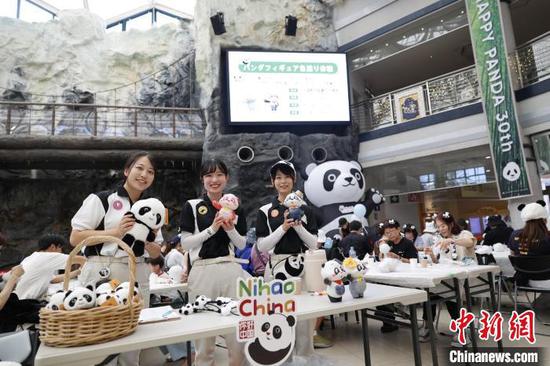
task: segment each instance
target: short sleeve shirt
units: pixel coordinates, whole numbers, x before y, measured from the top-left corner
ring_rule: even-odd
[[[120,221],[127,212],[129,212],[133,204],[130,199],[129,195],[122,185],[115,190],[105,191],[90,194],[84,201],[80,208],[71,220],[72,229],[81,231],[86,230],[105,230],[117,227]],[[103,244],[100,244],[92,247],[86,247],[84,252],[86,256],[95,255],[99,255]],[[163,239],[162,234],[162,230],[159,230],[154,242],[162,243]],[[119,257],[128,256],[123,250],[119,249],[114,256]]]
[[[200,232],[211,226],[214,220],[217,210],[213,205],[209,197],[205,194],[196,205],[194,210],[189,200],[185,204],[181,214],[180,225],[179,232],[195,233],[196,226]],[[203,243],[198,254],[199,258],[205,259],[215,258],[230,255],[230,240],[225,230],[221,229]],[[246,218],[244,212],[240,206],[236,209],[237,221],[235,228],[240,235],[245,235],[247,230],[246,223]]]
[[[68,258],[66,254],[54,252],[35,252],[23,260],[21,264],[25,272],[21,277],[15,288],[14,292],[18,295],[19,299],[39,299],[46,294],[48,286],[52,278],[55,274],[56,270],[65,269],[66,262]]]
[[[418,253],[416,248],[415,247],[413,242],[403,237],[400,241],[392,246],[390,251],[406,259],[414,258],[418,258]]]
[[[263,206],[257,213],[256,228],[256,234],[257,238],[267,237],[280,226],[284,223],[284,212],[288,209],[275,196],[271,203]],[[275,254],[295,254],[303,252],[308,249],[294,229],[289,229],[275,246],[274,251]],[[305,205],[301,207],[304,211],[304,216],[302,224],[307,231],[316,236],[318,229],[315,216],[312,208]],[[263,210],[264,208],[267,212],[267,217]]]

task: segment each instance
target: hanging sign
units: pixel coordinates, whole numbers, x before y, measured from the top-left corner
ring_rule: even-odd
[[[511,82],[501,18],[499,0],[466,0],[472,44],[478,77],[481,89],[484,109],[488,125],[490,145],[496,175],[500,198],[507,199],[531,194],[529,181],[517,115],[514,94]]]

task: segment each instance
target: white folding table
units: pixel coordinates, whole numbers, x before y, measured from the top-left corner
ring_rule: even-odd
[[[41,345],[36,356],[35,365],[39,366],[54,365],[94,365],[105,359],[108,355],[209,337],[234,333],[238,324],[239,318],[235,316],[223,316],[213,313],[205,312],[182,317],[181,319],[157,323],[139,325],[135,333],[120,339],[95,345],[65,348],[58,348]],[[410,307],[412,313],[416,314],[417,305],[427,300],[427,293],[421,290],[373,284],[368,284],[365,293],[365,297],[360,299],[353,299],[347,291],[341,303],[331,303],[327,296],[316,296],[309,294],[303,294],[295,296],[297,310],[296,315],[299,320],[311,319],[323,316],[358,310],[362,310],[365,365],[370,365],[370,352],[368,338],[366,313],[365,309],[392,303],[401,303]],[[414,353],[415,365],[421,365],[417,323],[415,317],[412,328],[412,337]]]

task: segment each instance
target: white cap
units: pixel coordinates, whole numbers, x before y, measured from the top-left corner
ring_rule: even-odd
[[[532,220],[539,219],[548,219],[548,212],[546,208],[546,203],[542,200],[532,203],[526,204],[528,205],[523,204],[519,205],[517,209],[521,211],[521,219],[525,222]]]

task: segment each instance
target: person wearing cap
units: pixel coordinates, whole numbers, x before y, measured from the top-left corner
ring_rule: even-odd
[[[385,254],[388,258],[395,258],[407,264],[411,258],[418,258],[418,253],[413,242],[401,235],[400,226],[399,222],[394,219],[388,219],[383,222],[383,235],[375,247],[375,252],[380,258],[379,246],[384,243],[388,244],[391,248],[389,253]],[[377,315],[392,320],[396,318],[388,313],[395,311],[392,305],[384,305],[382,306],[376,306],[377,310],[385,312],[383,313],[378,312]],[[382,333],[388,333],[398,330],[398,326],[385,321],[380,329]]]
[[[428,219],[425,223],[425,229],[423,230],[423,234],[420,236],[424,244],[424,247],[432,247],[435,243],[435,235],[437,231],[434,221],[430,220],[429,222]]]
[[[484,235],[483,245],[493,245],[497,243],[507,244],[513,231],[513,229],[507,226],[505,222],[502,219],[500,215],[493,215],[488,218],[488,223],[489,231]]]
[[[183,249],[189,251],[191,266],[188,278],[189,295],[192,300],[198,296],[203,295],[209,298],[225,297],[236,298],[237,294],[236,289],[237,279],[250,277],[237,261],[234,254],[234,246],[242,250],[246,245],[246,236],[247,228],[245,214],[240,205],[235,212],[237,217],[236,222],[226,221],[219,214],[212,201],[218,200],[222,197],[229,178],[229,170],[223,161],[216,159],[203,162],[201,167],[200,176],[205,192],[200,198],[189,200],[184,204],[181,215],[179,232]],[[195,364],[200,366],[215,365],[215,337],[199,339],[195,341],[196,354]],[[229,366],[246,365],[244,354],[244,343],[238,343],[235,334],[224,335],[229,355]]]
[[[308,248],[313,250],[317,249],[317,234],[318,230],[315,216],[311,206],[303,205],[304,214],[300,220],[294,221],[288,218],[288,211],[283,203],[288,194],[292,193],[296,179],[296,172],[292,163],[282,160],[275,163],[270,169],[271,182],[277,193],[270,202],[260,207],[257,214],[256,225],[257,244],[259,251],[271,253],[271,257],[265,272],[264,277],[268,280],[273,279],[272,270],[278,265],[285,262],[289,258],[305,252]],[[310,321],[298,322],[296,329],[296,344],[294,352],[301,356],[307,356],[313,354],[313,336],[314,322]],[[303,277],[303,270],[299,277]]]

